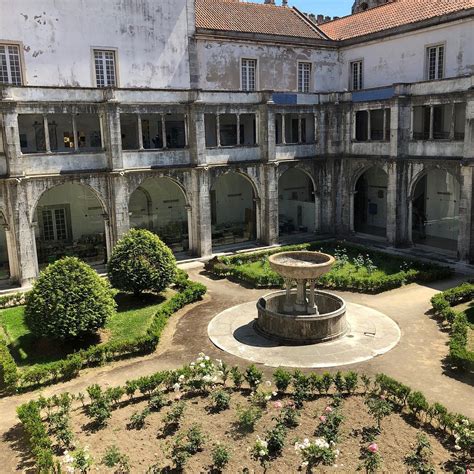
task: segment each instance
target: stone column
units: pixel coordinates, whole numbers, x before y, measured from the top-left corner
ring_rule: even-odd
[[[18,119],[18,115],[16,111],[16,103],[12,102],[5,103],[0,102],[0,111],[3,115],[4,139],[4,149],[7,161],[7,174],[13,177],[22,176],[23,172],[21,160],[21,151],[19,135]]]
[[[104,104],[101,115],[102,129],[103,133],[102,140],[103,145],[106,151],[109,170],[120,170],[124,169],[122,150],[120,115],[118,103],[117,103],[112,100]]]
[[[193,217],[193,222],[194,234],[193,241],[195,246],[193,250],[198,256],[203,257],[212,255],[212,238],[211,215],[210,188],[210,183],[209,170],[206,168],[197,168],[192,170],[192,192],[190,198],[192,201],[191,206],[196,211],[192,213]]]
[[[297,291],[295,304],[294,306],[296,311],[305,313],[307,309],[306,290],[306,281],[305,279],[301,279],[296,281],[297,285]]]
[[[111,196],[110,203],[110,240],[113,247],[124,234],[126,234],[130,227],[130,221],[128,204],[129,196],[127,179],[123,171],[116,173],[112,173],[109,178],[110,196]]]
[[[191,162],[197,166],[204,165],[206,162],[205,126],[205,119],[203,106],[199,103],[195,103],[190,106],[188,115],[189,119],[189,127],[188,132],[189,144],[189,148],[191,156]]]
[[[319,314],[315,299],[315,280],[309,280],[309,291],[308,304],[308,308],[307,313],[310,314]]]
[[[471,242],[472,207],[473,203],[473,170],[472,166],[467,165],[465,166],[461,166],[461,177],[459,215],[458,254],[458,258],[462,261],[469,262],[470,258]]]
[[[394,245],[396,241],[397,223],[397,166],[395,162],[389,162],[388,167],[387,192],[386,201],[386,237],[389,244]]]
[[[279,236],[278,209],[279,205],[278,198],[278,167],[276,163],[262,164],[263,177],[262,182],[261,212],[262,218],[261,240],[268,245],[273,245],[277,243]]]

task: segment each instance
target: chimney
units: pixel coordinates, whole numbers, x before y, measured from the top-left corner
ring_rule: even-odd
[[[275,0],[265,0],[264,3],[267,4],[275,5]]]
[[[288,5],[288,0],[282,0],[282,5],[283,7],[287,7]]]
[[[317,17],[317,24],[319,25],[323,23],[324,21],[324,16],[320,14],[318,14]]]

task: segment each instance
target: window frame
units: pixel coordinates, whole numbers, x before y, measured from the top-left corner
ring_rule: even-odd
[[[114,88],[118,88],[120,83],[119,72],[118,49],[119,48],[95,46],[91,46],[92,77],[93,87],[101,89],[112,87]],[[96,64],[95,59],[95,55],[96,51],[105,52],[109,52],[113,53],[114,61],[115,85],[109,85],[109,84],[101,86],[98,85]]]
[[[20,79],[20,84],[15,84],[10,82],[6,83],[0,82],[0,85],[16,87],[22,86],[27,84],[25,70],[24,54],[23,43],[20,41],[13,41],[0,39],[0,46],[4,46],[6,47],[10,46],[14,46],[18,48],[19,67]]]
[[[297,92],[300,93],[309,93],[314,92],[313,83],[313,63],[310,61],[297,61]],[[303,90],[300,89],[300,66],[305,66],[305,65],[309,66],[309,70],[308,89],[309,90],[305,91],[303,86]]]
[[[55,204],[42,206],[38,208],[38,220],[40,232],[40,237],[46,244],[53,243],[69,243],[73,241],[71,218],[71,211],[69,202],[64,204]],[[64,210],[64,228],[66,235],[66,239],[58,239],[58,228],[55,210]],[[52,227],[53,239],[46,239],[44,229],[44,212],[50,213],[52,220]]]
[[[356,59],[349,62],[349,90],[352,91],[359,91],[364,89],[364,62],[363,58],[359,58],[361,59]],[[354,81],[353,66],[356,64],[360,64],[359,79],[359,85],[356,89],[354,86]]]
[[[258,75],[259,67],[258,68],[259,63],[258,59],[259,58],[246,56],[247,57],[241,57],[240,60],[240,90],[244,92],[255,92],[258,90],[259,86],[259,73]],[[244,88],[243,77],[243,62],[246,61],[254,61],[255,63],[254,87],[254,89],[252,89]],[[248,73],[247,75],[247,81],[248,79]]]
[[[446,76],[445,65],[446,67],[446,42],[442,42],[440,43],[436,43],[425,45],[424,50],[424,56],[425,72],[424,76],[426,81],[435,81],[444,79]],[[436,48],[435,77],[436,78],[430,79],[430,67],[429,52],[431,48]],[[438,77],[439,69],[439,48],[443,48],[442,76],[443,77]]]

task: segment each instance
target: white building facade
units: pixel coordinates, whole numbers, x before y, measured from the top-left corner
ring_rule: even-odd
[[[297,233],[346,237],[357,234],[399,246],[422,245],[467,262],[474,258],[472,219],[472,161],[474,157],[474,5],[469,0],[454,0],[449,9],[407,23],[402,16],[414,0],[399,0],[318,26],[297,10],[288,7],[213,0],[147,0],[81,1],[74,14],[54,0],[0,2],[0,75],[0,209],[3,227],[0,231],[1,276],[24,285],[32,281],[44,265],[64,255],[77,255],[92,264],[105,264],[116,241],[131,227],[145,227],[159,234],[174,251],[209,257],[217,247],[256,240],[270,245]],[[370,15],[385,8],[394,26],[374,30]]]

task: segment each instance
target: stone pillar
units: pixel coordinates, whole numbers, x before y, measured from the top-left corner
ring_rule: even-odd
[[[197,168],[192,170],[192,192],[190,198],[192,201],[191,206],[196,211],[192,213],[193,219],[193,223],[194,235],[192,240],[194,245],[192,252],[201,257],[212,256],[212,238],[211,215],[210,188],[210,181],[209,170],[206,168]]]
[[[19,137],[18,116],[16,109],[16,103],[12,102],[10,103],[0,103],[0,111],[3,115],[4,139],[4,149],[7,161],[7,174],[12,177],[23,176],[23,171],[21,161],[21,150]]]
[[[117,103],[113,101],[111,101],[104,104],[102,114],[101,112],[102,132],[103,130],[102,143],[106,150],[108,165],[109,170],[121,170],[124,168],[122,151],[121,131],[119,107]]]
[[[198,166],[204,165],[207,159],[206,155],[205,132],[205,122],[204,109],[200,103],[195,103],[190,106],[188,115],[189,119],[188,137],[189,141],[189,148],[191,156],[191,162]]]
[[[411,118],[412,110],[409,100],[404,96],[400,96],[393,100],[391,104],[390,137],[390,157],[395,158],[408,155],[411,131]]]
[[[17,279],[22,286],[30,284],[37,276],[39,272],[36,247],[35,234],[36,224],[29,219],[35,203],[31,202],[28,196],[27,189],[28,182],[18,179],[7,181],[7,204],[11,217],[10,240],[15,241],[18,261],[18,268]]]
[[[468,165],[466,166],[461,166],[460,200],[459,210],[459,214],[458,257],[461,261],[469,262],[470,258],[471,242],[471,228],[473,185],[473,167]]]
[[[388,165],[387,193],[386,200],[386,207],[387,211],[386,220],[386,237],[388,242],[392,245],[396,244],[397,235],[396,237],[397,227],[397,166],[395,162],[389,162]]]
[[[130,225],[128,202],[129,198],[128,187],[128,183],[125,174],[122,172],[110,174],[109,184],[111,200],[110,198],[110,213],[109,217],[110,223],[110,242],[113,247],[121,237],[128,232]]]
[[[279,234],[278,209],[279,205],[278,198],[278,167],[276,163],[262,164],[263,172],[261,205],[261,220],[262,224],[261,233],[261,240],[268,245],[273,245],[278,243]]]

